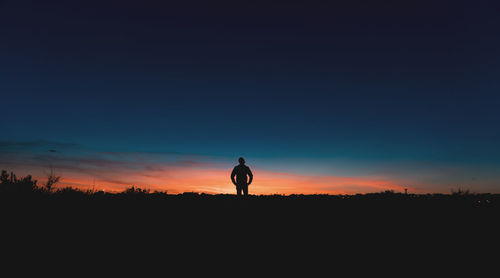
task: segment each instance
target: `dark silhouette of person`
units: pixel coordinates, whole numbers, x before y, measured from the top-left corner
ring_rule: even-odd
[[[253,175],[249,167],[245,165],[245,161],[243,157],[241,157],[237,160],[239,161],[239,165],[235,166],[231,174],[231,179],[232,183],[236,186],[237,194],[240,197],[243,190],[244,196],[248,196],[248,186],[252,183],[253,179]],[[246,179],[248,175],[249,179]]]

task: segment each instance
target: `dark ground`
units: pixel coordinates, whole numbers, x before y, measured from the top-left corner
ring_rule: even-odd
[[[304,275],[327,269],[348,270],[352,273],[371,271],[395,271],[395,267],[411,268],[414,273],[433,267],[441,267],[445,272],[471,266],[476,259],[487,265],[498,259],[498,226],[500,207],[500,194],[408,195],[389,192],[374,194],[343,196],[314,195],[270,196],[249,196],[246,200],[232,195],[185,194],[173,195],[135,191],[119,194],[69,192],[40,192],[28,194],[15,194],[4,192],[0,195],[3,215],[4,244],[20,259],[32,258],[71,265],[86,262],[92,268],[98,265],[119,265],[122,271],[128,266],[134,269],[139,261],[156,267],[175,268],[188,264],[182,271],[188,273],[201,267],[214,268],[218,271],[230,266],[236,267],[245,273],[255,271],[264,266],[286,272],[305,271]]]

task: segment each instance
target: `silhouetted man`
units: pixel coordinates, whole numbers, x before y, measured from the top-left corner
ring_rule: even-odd
[[[236,187],[238,197],[239,196],[241,196],[241,191],[243,191],[244,195],[247,196],[248,194],[248,186],[252,183],[253,177],[253,175],[249,167],[245,165],[245,161],[243,157],[241,157],[237,160],[239,161],[239,165],[235,166],[231,174],[231,179],[233,183]],[[247,180],[247,175],[249,178],[249,180]]]

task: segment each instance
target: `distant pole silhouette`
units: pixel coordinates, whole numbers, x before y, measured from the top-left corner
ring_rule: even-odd
[[[245,197],[248,196],[248,186],[252,183],[253,179],[253,175],[249,167],[245,165],[245,160],[242,156],[237,160],[239,161],[239,165],[235,166],[231,174],[231,179],[232,183],[236,186],[237,195],[241,197],[242,190]]]

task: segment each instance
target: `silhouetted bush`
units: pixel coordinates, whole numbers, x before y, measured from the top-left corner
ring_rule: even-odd
[[[45,189],[50,192],[53,188],[53,186],[59,182],[61,178],[60,176],[56,176],[56,175],[53,169],[51,169],[51,171],[47,178],[47,181],[45,185]]]
[[[148,189],[143,189],[132,186],[132,187],[125,189],[122,193],[122,194],[127,195],[133,195],[138,196],[136,195],[142,196],[150,193],[150,190]]]
[[[2,170],[0,177],[0,191],[5,194],[6,193],[15,193],[26,194],[34,192],[40,190],[37,186],[37,180],[33,180],[31,174],[25,177],[19,178],[11,171],[10,176],[6,170]]]

